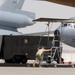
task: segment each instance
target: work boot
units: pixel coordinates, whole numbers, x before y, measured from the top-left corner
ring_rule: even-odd
[[[40,68],[43,66],[39,65]]]

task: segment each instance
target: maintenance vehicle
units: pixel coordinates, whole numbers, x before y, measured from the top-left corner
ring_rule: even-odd
[[[26,63],[28,59],[29,60],[34,60],[35,59],[35,55],[38,47],[40,46],[44,46],[46,48],[51,48],[51,44],[53,39],[53,37],[49,37],[49,41],[47,36],[43,36],[41,40],[40,38],[42,37],[40,36],[33,36],[19,35],[3,35],[5,36],[0,36],[0,58],[5,60],[6,63]]]

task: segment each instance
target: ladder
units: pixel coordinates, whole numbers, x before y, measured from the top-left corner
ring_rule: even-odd
[[[60,63],[61,61],[61,47],[52,47],[51,55],[51,59],[50,60],[52,64],[53,61],[57,61],[57,63]]]
[[[62,50],[62,46],[60,46],[60,34],[58,30],[57,29],[54,33],[54,38],[52,42],[52,50],[49,52],[45,52],[43,55],[42,62],[44,60],[48,63],[52,63],[55,59],[57,62],[58,63],[62,62],[61,61],[61,56]],[[48,42],[49,40],[49,23],[50,23],[49,21],[47,25],[48,27]]]
[[[52,47],[52,50],[49,52],[44,52],[42,61],[46,60],[45,61],[50,64],[54,61],[57,60],[58,56],[59,58],[59,54],[58,50],[60,50],[59,47]]]
[[[43,60],[44,60],[48,63],[50,64],[51,63],[54,61],[58,61],[56,62],[59,63],[61,62],[61,57],[62,49],[62,45],[61,45],[59,40],[57,39],[53,39],[52,44],[52,50],[49,52],[45,52],[43,55]]]
[[[57,47],[52,47],[51,56],[51,60],[50,58],[51,64],[54,60],[54,59],[57,49]]]

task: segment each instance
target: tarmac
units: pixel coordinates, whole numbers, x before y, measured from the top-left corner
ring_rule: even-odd
[[[53,67],[55,66],[50,67],[46,66],[40,67],[36,66],[36,67],[31,66],[29,64],[32,64],[34,62],[32,61],[28,61],[28,63],[26,64],[19,64],[21,65],[17,64],[5,64],[3,60],[0,60],[0,71],[0,75],[51,75],[49,74],[54,75],[75,75],[75,68],[70,66],[69,67],[65,67],[66,65],[63,67],[64,66],[58,67]],[[2,65],[4,64],[4,66],[1,66]],[[30,66],[26,66],[28,65],[29,65]],[[31,63],[29,63],[29,62],[30,62]]]
[[[0,75],[75,75],[75,68],[43,68],[41,67],[42,68],[37,67],[39,68],[27,67],[0,67]]]

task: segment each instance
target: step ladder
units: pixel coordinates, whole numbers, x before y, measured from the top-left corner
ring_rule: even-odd
[[[62,47],[52,47],[51,56],[50,61],[51,59],[51,63],[54,61],[60,62],[61,60],[60,61],[61,58],[61,54],[60,56],[61,50],[60,48]],[[58,59],[59,59],[59,60],[58,61]]]
[[[53,61],[57,61],[57,63],[60,63],[61,61],[62,48],[62,44],[60,44],[60,41],[55,39],[53,39],[52,44],[52,50],[49,52],[45,52],[43,55],[43,61],[44,59],[47,63],[51,64]]]

